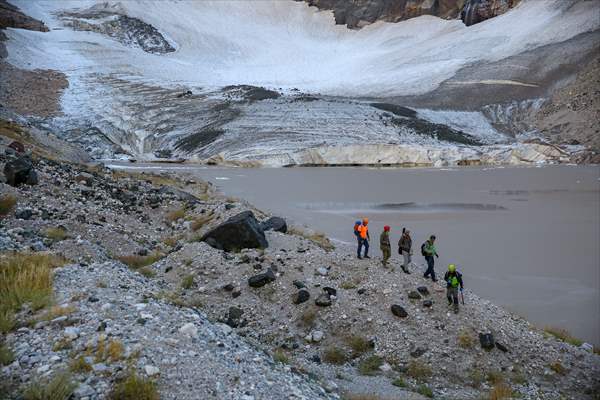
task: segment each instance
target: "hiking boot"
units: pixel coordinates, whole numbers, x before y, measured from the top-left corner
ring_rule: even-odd
[[[359,254],[357,257],[358,259],[362,259],[362,258]]]
[[[457,314],[459,313],[459,309],[458,305],[455,305],[454,309],[454,313]]]
[[[362,258],[369,259],[370,259],[370,256],[366,255]]]
[[[452,306],[453,302],[452,299],[448,298],[448,306]]]

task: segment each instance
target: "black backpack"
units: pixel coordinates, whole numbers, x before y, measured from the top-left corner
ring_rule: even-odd
[[[428,256],[428,255],[425,250],[426,242],[421,245],[421,252],[422,256]]]

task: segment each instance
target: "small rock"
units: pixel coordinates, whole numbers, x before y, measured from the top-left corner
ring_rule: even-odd
[[[410,291],[408,294],[408,298],[411,299],[417,300],[421,299],[421,295],[416,291]]]
[[[498,342],[495,342],[496,349],[497,347],[500,351],[504,352],[508,352],[508,348],[504,345]]]
[[[158,367],[151,365],[145,365],[144,368],[145,373],[150,377],[155,376],[160,374],[160,370]]]
[[[268,283],[275,281],[275,276],[272,270],[269,268],[267,272],[255,275],[249,278],[248,281],[249,286],[257,288],[265,285]]]
[[[419,286],[418,288],[417,286],[417,290],[421,295],[425,296],[428,296],[430,294],[428,288],[425,286]]]
[[[417,358],[423,355],[427,350],[426,348],[418,347],[416,349],[410,352],[410,355],[415,358]]]
[[[315,303],[317,306],[324,307],[330,306],[332,305],[332,301],[330,297],[327,293],[323,293],[319,295],[315,301]]]
[[[306,286],[303,282],[296,280],[294,280],[293,283],[294,286],[298,289],[306,288]]]
[[[317,330],[311,333],[311,338],[312,342],[318,343],[319,342],[323,339],[324,335],[325,334],[321,331]]]
[[[593,352],[594,348],[595,347],[591,344],[586,342],[582,344],[581,344],[580,348],[589,352]],[[498,343],[495,344],[498,345]]]
[[[228,311],[228,316],[226,322],[227,325],[233,328],[235,328],[241,325],[241,319],[244,312],[242,309],[234,306],[231,306]]]
[[[479,338],[481,347],[486,350],[491,350],[494,348],[495,344],[494,338],[492,333],[479,333]]]
[[[304,289],[300,289],[298,292],[293,295],[292,300],[293,304],[300,304],[305,302],[309,300],[310,296],[310,294],[308,290]]]
[[[178,331],[184,335],[194,338],[198,338],[198,330],[196,326],[192,323],[187,323],[180,327]]]
[[[18,211],[15,213],[15,217],[16,219],[25,220],[30,220],[33,215],[33,213],[31,209],[26,209]]]
[[[431,308],[433,304],[433,301],[428,299],[423,301],[423,306],[427,308]]]
[[[316,271],[317,274],[323,276],[327,276],[329,272],[329,270],[327,268],[323,267],[319,267]]]
[[[64,337],[70,340],[74,340],[78,338],[80,333],[80,331],[78,328],[74,327],[66,327],[64,331]]]
[[[405,318],[409,315],[408,314],[404,308],[402,306],[394,304],[394,305],[391,306],[391,311],[393,314],[394,315],[401,318]]]

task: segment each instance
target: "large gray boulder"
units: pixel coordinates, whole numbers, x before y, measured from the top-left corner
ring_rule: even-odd
[[[283,218],[279,217],[272,217],[260,223],[261,227],[264,231],[267,231],[272,230],[277,232],[286,233],[287,231],[287,224],[285,220]]]
[[[32,185],[36,185],[38,182],[38,177],[33,165],[30,157],[26,155],[22,155],[20,156],[14,156],[4,165],[4,173],[7,183],[12,186],[19,186],[23,184]]]
[[[268,244],[262,228],[251,211],[245,211],[230,218],[226,221],[208,232],[200,239],[213,247],[221,250],[230,251],[239,251],[245,248],[267,248]]]

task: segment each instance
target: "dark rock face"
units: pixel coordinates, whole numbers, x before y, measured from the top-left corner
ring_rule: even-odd
[[[26,155],[11,157],[4,167],[4,173],[7,183],[12,186],[19,186],[23,184],[32,185],[36,185],[38,182],[38,177],[33,165],[30,157]]]
[[[238,251],[245,248],[268,248],[268,243],[262,229],[251,211],[246,211],[232,217],[220,225],[216,227],[204,235],[201,240],[213,247],[221,250],[230,251]]]
[[[494,348],[495,344],[494,338],[492,333],[479,333],[479,338],[481,347],[486,350],[491,350]]]
[[[48,32],[49,30],[43,22],[30,17],[24,14],[16,7],[10,4],[5,0],[0,0],[0,29],[11,28],[17,28],[44,32]]]
[[[127,46],[137,47],[149,53],[159,54],[163,54],[176,51],[175,49],[155,27],[139,19],[130,17],[126,15],[120,15],[115,12],[92,7],[86,11],[71,13],[64,13],[60,16],[65,21],[65,25],[75,30],[97,32],[108,36]]]
[[[408,314],[404,308],[402,306],[394,304],[394,305],[391,306],[391,310],[392,314],[398,317],[402,318],[406,318],[408,315]]]
[[[271,282],[275,281],[276,277],[271,269],[268,269],[267,272],[255,275],[249,278],[248,281],[249,286],[254,287],[256,288],[261,287]]]
[[[283,218],[279,217],[272,217],[267,220],[260,223],[262,229],[265,231],[273,230],[277,232],[286,233],[287,231],[287,224],[285,220]]]
[[[429,295],[429,291],[427,287],[425,286],[419,286],[421,287],[417,287],[417,291],[422,295],[424,296],[428,296]]]
[[[421,295],[417,292],[415,291],[410,291],[408,294],[408,298],[411,299],[417,300],[421,299]]]
[[[520,0],[467,0],[461,12],[460,16],[465,25],[470,26],[502,14],[517,5]]]
[[[242,316],[244,312],[243,310],[237,307],[233,306],[231,306],[228,311],[227,320],[226,319],[226,324],[233,328],[235,328],[241,325],[242,323]]]
[[[517,4],[521,0],[392,0],[303,0],[311,6],[315,6],[321,10],[333,10],[336,24],[343,24],[350,28],[360,28],[377,21],[396,22],[424,15],[431,15],[446,19],[454,19],[462,16],[469,4],[474,3],[469,10],[467,18],[462,18],[468,26],[504,13]]]
[[[295,304],[300,304],[305,302],[309,300],[310,296],[310,294],[308,290],[304,289],[300,289],[297,293],[294,294],[292,298],[292,302]]]

